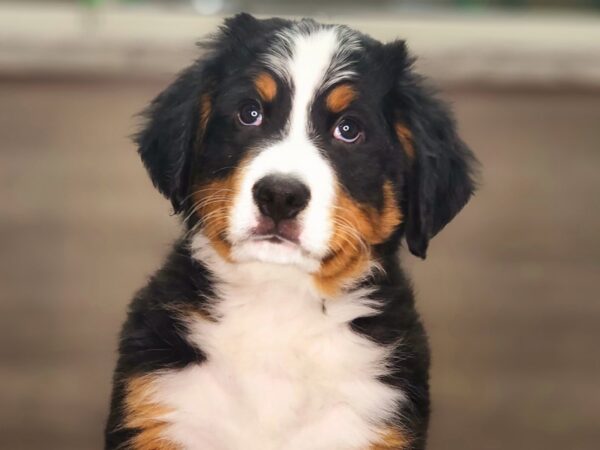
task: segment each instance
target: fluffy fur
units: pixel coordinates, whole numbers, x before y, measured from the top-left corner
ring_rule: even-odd
[[[133,300],[121,337],[110,415],[106,430],[106,449],[159,450],[306,449],[375,450],[387,449],[424,450],[429,412],[428,376],[429,356],[426,336],[415,309],[411,288],[398,263],[397,252],[404,238],[412,253],[424,258],[430,241],[467,202],[473,191],[471,152],[458,137],[450,114],[411,70],[411,60],[402,41],[383,44],[344,26],[278,19],[260,20],[244,14],[228,19],[220,30],[203,44],[204,55],[153,101],[146,113],[147,121],[137,138],[140,154],[154,184],[181,216],[185,231],[165,263]]]

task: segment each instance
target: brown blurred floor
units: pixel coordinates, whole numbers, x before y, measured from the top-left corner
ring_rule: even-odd
[[[590,450],[598,448],[600,393],[599,379],[600,305],[596,281],[600,274],[600,210],[600,93],[487,92],[463,90],[447,94],[454,103],[465,140],[475,149],[483,164],[483,185],[477,197],[433,243],[426,262],[407,257],[433,347],[434,361],[432,380],[434,407],[430,449],[446,450],[492,450],[499,449]],[[159,264],[178,228],[167,203],[153,190],[127,136],[135,129],[132,117],[162,86],[160,82],[0,81],[0,448],[9,450],[99,450],[115,354],[116,337],[129,298]]]

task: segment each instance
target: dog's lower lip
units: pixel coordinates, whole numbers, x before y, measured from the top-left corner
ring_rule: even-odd
[[[277,234],[270,234],[266,235],[256,235],[252,237],[252,241],[265,241],[276,244],[287,244],[296,245],[300,244],[296,241],[291,240]]]

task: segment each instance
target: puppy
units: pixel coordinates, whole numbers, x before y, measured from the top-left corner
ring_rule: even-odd
[[[445,106],[435,99],[411,68],[412,61],[402,40],[384,44],[344,26],[319,24],[311,20],[258,19],[244,13],[225,21],[220,30],[203,44],[203,55],[152,102],[145,114],[147,121],[137,137],[138,151],[156,188],[170,200],[185,229],[163,267],[133,299],[121,336],[105,449],[146,450],[417,450],[425,447],[429,411],[428,377],[429,355],[426,336],[415,308],[410,283],[401,269],[397,255],[402,240],[414,254],[424,259],[429,241],[458,213],[473,193],[473,155],[456,134],[454,122]]]

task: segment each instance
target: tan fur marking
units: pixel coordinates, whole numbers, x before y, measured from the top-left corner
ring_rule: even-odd
[[[338,189],[333,217],[334,227],[333,236],[330,243],[331,255],[322,262],[320,269],[314,276],[315,282],[318,288],[327,295],[336,295],[346,282],[351,281],[365,272],[371,260],[371,246],[384,242],[401,222],[403,216],[397,205],[396,197],[391,182],[386,181],[383,188],[384,200],[383,208],[379,211],[370,206],[360,204],[351,198],[342,189]]]
[[[264,101],[270,102],[276,97],[277,93],[277,84],[271,75],[265,72],[262,72],[255,78],[254,83],[256,88],[259,94]]]
[[[124,405],[125,413],[124,427],[137,430],[139,432],[130,440],[128,448],[135,450],[179,450],[179,446],[167,440],[164,436],[164,432],[167,426],[167,422],[163,418],[169,411],[167,408],[153,401],[152,397],[154,377],[147,375],[132,378],[127,382],[125,401]]]
[[[231,262],[230,254],[231,250],[231,246],[226,237],[226,231],[228,227],[230,214],[235,194],[238,190],[245,164],[242,162],[238,168],[229,176],[223,179],[214,180],[197,186],[192,196],[194,201],[194,208],[198,216],[202,222],[202,229],[211,242],[215,250],[225,259]]]
[[[415,158],[415,150],[413,144],[413,137],[412,133],[409,128],[407,128],[404,124],[400,123],[396,123],[394,127],[395,127],[395,131],[401,143],[403,148],[407,155],[411,160]]]
[[[326,99],[326,105],[329,110],[334,113],[338,113],[342,111],[348,107],[356,98],[358,94],[352,85],[348,84],[343,84],[334,88],[328,95]]]
[[[408,444],[408,440],[401,431],[395,428],[389,428],[383,433],[380,441],[371,445],[368,450],[404,450]]]
[[[201,321],[216,322],[216,318],[211,315],[211,312],[207,309],[200,306],[194,306],[187,304],[176,304],[169,306],[165,306],[165,309],[171,312],[177,317],[184,322],[191,322],[193,318]]]

